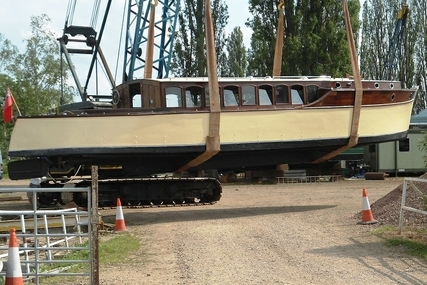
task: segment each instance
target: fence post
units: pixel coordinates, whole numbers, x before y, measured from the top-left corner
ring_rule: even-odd
[[[99,224],[98,207],[98,166],[92,166],[91,169],[91,208],[91,218],[89,224],[91,235],[91,249],[92,254],[91,259],[91,285],[99,285],[99,264],[98,231]]]

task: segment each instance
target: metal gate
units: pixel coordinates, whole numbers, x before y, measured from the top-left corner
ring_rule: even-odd
[[[7,263],[8,244],[4,242],[8,240],[10,228],[15,228],[19,244],[20,263],[24,280],[32,280],[37,285],[43,277],[62,276],[87,276],[88,280],[92,280],[92,260],[93,256],[91,230],[91,209],[91,194],[90,187],[85,188],[0,188],[0,193],[10,192],[19,193],[32,193],[33,201],[32,206],[28,202],[29,210],[21,211],[0,211],[0,241],[0,263]],[[37,208],[37,192],[84,192],[88,198],[87,211],[78,208],[42,209]],[[6,266],[2,266],[4,270],[0,272],[0,278],[6,276],[5,270]]]

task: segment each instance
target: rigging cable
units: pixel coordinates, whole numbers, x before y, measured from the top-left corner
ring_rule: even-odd
[[[119,43],[121,43],[123,38],[123,33],[125,17],[126,7],[127,7],[126,2],[128,1],[123,1],[124,3],[122,17],[121,29],[120,34]],[[119,45],[116,58],[116,65],[114,79],[116,83],[117,81],[117,75],[119,63],[119,59],[121,51],[121,44],[119,44]],[[123,70],[123,73],[127,71],[125,70]],[[127,44],[126,42],[125,44]],[[129,8],[130,10],[130,7]]]
[[[92,12],[92,16],[90,24],[90,26],[94,28],[96,27],[96,23],[98,18],[100,6],[100,0],[96,0],[95,2],[94,0],[94,4]]]
[[[76,4],[76,0],[69,0],[69,1],[66,14],[66,25],[67,23],[69,27],[72,23],[74,15]]]

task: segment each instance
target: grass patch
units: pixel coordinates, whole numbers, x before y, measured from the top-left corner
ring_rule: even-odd
[[[122,263],[128,256],[132,256],[140,247],[140,242],[138,238],[128,233],[124,233],[114,237],[103,242],[100,242],[99,247],[99,256],[101,264],[113,264]]]
[[[140,239],[134,236],[126,232],[124,233],[99,236],[99,266],[113,264],[117,265],[126,263],[130,260],[137,258],[135,257],[141,258],[141,256],[136,254],[141,246]],[[89,252],[86,250],[76,250],[63,256],[64,263],[56,264],[49,266],[43,266],[41,271],[46,271],[63,267],[72,266],[65,271],[71,273],[80,273],[89,271],[89,264],[84,263],[78,264],[66,263],[67,260],[89,260]],[[59,284],[63,282],[75,280],[76,277],[62,276],[44,278],[43,284]],[[88,243],[86,242],[85,244],[75,246],[87,247]]]
[[[384,226],[373,231],[373,234],[382,238],[383,238],[388,246],[404,248],[408,254],[418,257],[422,259],[427,262],[427,229],[423,228],[413,228],[408,227],[404,228],[400,234],[397,227],[392,226]]]

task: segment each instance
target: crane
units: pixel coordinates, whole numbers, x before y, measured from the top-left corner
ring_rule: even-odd
[[[152,37],[155,41],[151,44],[152,50],[151,55],[156,57],[149,61],[153,69],[157,71],[157,78],[169,77],[169,73],[177,21],[180,8],[180,0],[156,0],[152,3],[148,0],[128,0],[126,4],[124,0],[123,23],[126,18],[123,62],[123,74],[122,81],[124,82],[144,75],[143,71],[147,66],[147,60],[144,56],[143,52],[148,46],[150,27],[152,28]],[[90,25],[73,25],[73,17],[77,4],[77,0],[70,0],[62,36],[58,40],[61,48],[61,52],[65,57],[67,63],[82,101],[87,101],[89,96],[87,93],[90,80],[97,63],[100,62],[112,90],[116,85],[116,81],[110,69],[101,46],[108,19],[111,14],[112,0],[108,0],[105,6],[101,7],[100,1],[95,1]],[[84,86],[80,81],[72,59],[71,54],[92,55]],[[100,9],[104,7],[104,14],[101,24],[97,27],[97,19]],[[110,99],[111,95],[104,96],[97,94],[92,94],[97,99]],[[156,7],[162,9],[161,15],[155,14]]]
[[[157,56],[153,63],[153,67],[157,72],[157,78],[164,78],[169,76],[170,65],[177,21],[180,8],[180,0],[155,0],[153,4],[148,0],[129,0],[127,18],[126,49],[124,63],[124,68],[125,72],[123,82],[135,77],[138,71],[146,67],[147,60],[142,57],[142,46],[150,47],[154,48],[153,55]],[[162,11],[160,19],[154,21],[153,25],[150,24],[154,18],[150,19],[150,14],[154,15],[154,12],[160,4]],[[149,37],[149,27],[154,28],[153,38],[159,40],[152,45],[148,45]]]

